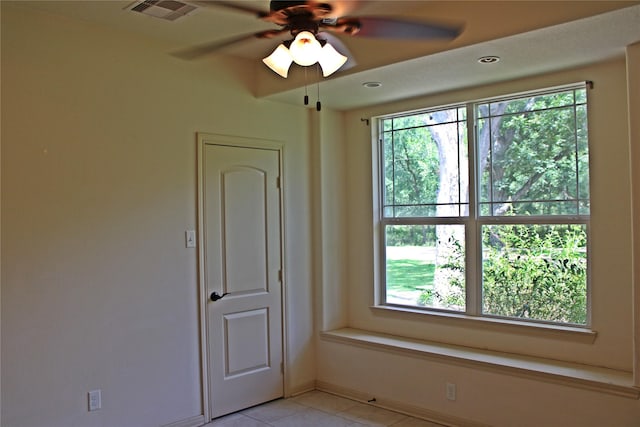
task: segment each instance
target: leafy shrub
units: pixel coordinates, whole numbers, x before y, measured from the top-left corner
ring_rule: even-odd
[[[525,318],[557,322],[580,324],[586,324],[586,285],[587,279],[586,238],[585,226],[578,225],[502,225],[485,227],[483,234],[485,252],[483,256],[483,313],[494,315]]]
[[[532,225],[512,224],[508,225],[492,225],[483,227],[483,259],[482,268],[483,284],[482,306],[483,314],[576,324],[585,324],[587,313],[587,284],[586,229],[584,225]],[[445,297],[432,290],[424,291],[418,300],[421,305],[451,307],[464,306],[464,266],[461,261],[462,246],[458,243],[448,262],[435,268],[447,269],[453,273],[449,285],[451,289]]]

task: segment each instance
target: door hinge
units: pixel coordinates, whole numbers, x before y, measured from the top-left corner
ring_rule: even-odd
[[[282,361],[280,364],[280,369],[282,374],[284,374],[284,364]]]
[[[283,279],[283,277],[282,270],[279,270],[278,273],[278,279],[281,283]]]
[[[281,182],[280,177],[277,177],[276,180],[276,186],[279,190],[281,186]]]

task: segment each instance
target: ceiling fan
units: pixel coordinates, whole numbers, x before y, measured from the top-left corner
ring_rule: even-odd
[[[429,40],[435,39],[450,40],[456,38],[462,31],[462,26],[436,24],[400,18],[373,16],[342,16],[358,6],[361,1],[347,0],[337,0],[324,2],[312,0],[270,0],[270,11],[259,10],[242,1],[190,1],[193,3],[209,7],[223,7],[250,14],[263,21],[274,24],[277,28],[215,41],[180,51],[175,55],[187,59],[193,59],[213,52],[229,45],[254,38],[267,39],[289,34],[292,38],[279,45],[270,56],[263,59],[264,63],[275,72],[286,78],[291,64],[295,63],[302,66],[310,66],[318,63],[325,77],[340,69],[345,69],[355,65],[354,61],[347,62],[352,56],[337,35],[392,39],[406,39]]]

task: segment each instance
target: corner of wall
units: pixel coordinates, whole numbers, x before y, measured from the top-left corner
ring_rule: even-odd
[[[0,426],[2,423],[2,357],[2,340],[1,313],[2,301],[1,297],[2,293],[2,254],[1,256],[2,240],[1,238],[2,234],[1,226],[2,220],[2,207],[1,196],[2,192],[1,190],[2,186],[1,177],[2,147],[1,143],[2,139],[0,136]],[[2,9],[0,6],[0,22],[2,17]],[[0,86],[0,99],[1,97],[1,84]],[[2,50],[0,45],[0,57],[1,55],[1,50]],[[1,69],[0,71],[0,80],[1,78]],[[0,117],[0,123],[2,121]]]
[[[626,52],[629,131],[632,199],[633,257],[633,332],[634,336],[633,347],[633,359],[634,385],[640,388],[640,226],[640,178],[640,122],[633,119],[640,116],[640,67],[640,43],[636,43],[627,47]]]
[[[321,331],[346,326],[347,320],[346,273],[344,260],[347,255],[347,241],[344,237],[346,232],[346,217],[345,210],[347,193],[345,184],[346,180],[346,169],[344,127],[341,113],[333,110],[324,110],[320,112],[312,111],[316,121],[314,141],[315,161],[314,167],[317,186],[315,197],[317,205],[315,211],[320,213],[317,224],[317,233],[314,237],[316,242],[318,267],[317,282],[318,289],[316,302],[318,327]]]

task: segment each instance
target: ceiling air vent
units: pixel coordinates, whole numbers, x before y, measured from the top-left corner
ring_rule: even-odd
[[[145,0],[136,2],[131,6],[129,8],[130,10],[155,17],[171,21],[173,21],[183,16],[196,9],[197,7],[174,0]]]

